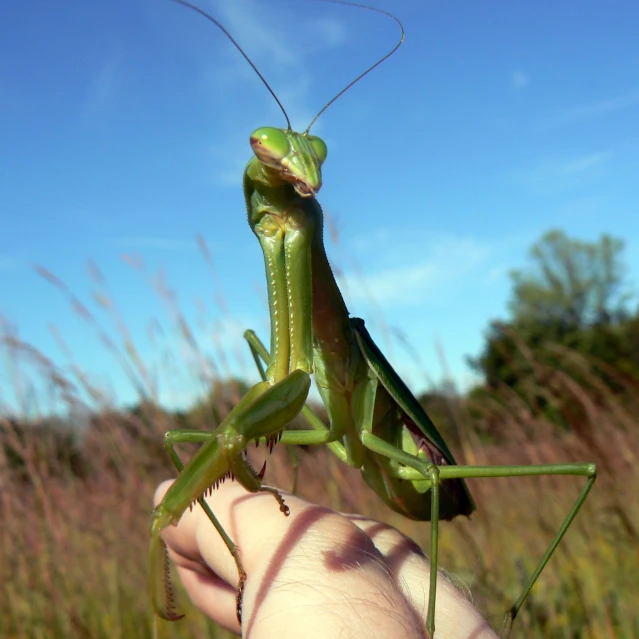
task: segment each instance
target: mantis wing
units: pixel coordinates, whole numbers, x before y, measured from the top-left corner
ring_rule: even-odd
[[[423,451],[431,462],[439,466],[456,465],[455,459],[442,437],[424,409],[399,376],[376,345],[365,327],[364,321],[359,318],[351,318],[351,325],[355,333],[359,347],[368,365],[403,414],[402,423],[410,432],[418,448]],[[442,482],[441,500],[440,505],[442,519],[451,519],[457,515],[469,515],[476,507],[464,479],[449,479]],[[430,520],[429,506],[425,503],[418,510],[408,515],[418,519]],[[402,514],[408,514],[402,509]]]

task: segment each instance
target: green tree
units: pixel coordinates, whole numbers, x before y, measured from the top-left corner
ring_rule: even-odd
[[[513,289],[509,307],[512,317],[507,321],[492,321],[488,330],[485,348],[479,358],[469,360],[477,371],[483,374],[487,387],[494,387],[503,384],[518,389],[530,374],[547,344],[554,343],[599,360],[624,375],[639,379],[639,314],[628,311],[629,298],[625,277],[625,266],[622,259],[623,241],[604,234],[596,242],[585,242],[570,238],[563,231],[551,230],[532,246],[529,255],[531,264],[527,268],[511,271]],[[544,364],[559,367],[563,360],[556,349],[551,357],[546,349]],[[609,373],[606,382],[619,385]]]
[[[603,234],[598,241],[590,243],[570,238],[561,230],[553,230],[546,233],[530,250],[531,268],[512,271],[513,293],[510,305],[514,324],[519,327],[530,325],[554,326],[566,332],[585,329],[591,326],[617,323],[627,315],[625,310],[628,297],[624,289],[625,267],[622,260],[623,241]]]

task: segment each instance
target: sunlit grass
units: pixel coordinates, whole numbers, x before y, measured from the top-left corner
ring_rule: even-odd
[[[146,560],[151,497],[158,482],[174,473],[161,447],[163,431],[184,426],[212,429],[242,393],[241,385],[218,382],[211,399],[183,416],[162,411],[151,401],[141,404],[134,413],[102,410],[92,415],[85,430],[68,433],[44,419],[0,420],[0,636],[11,638],[135,638],[152,636],[153,620],[149,604]],[[474,401],[449,395],[447,432],[457,444],[454,451],[460,463],[499,464],[595,461],[601,471],[594,490],[517,618],[513,636],[601,639],[606,637],[639,638],[639,610],[636,605],[639,580],[638,402],[636,390],[625,395],[607,394],[594,366],[585,370],[581,361],[578,377],[567,364],[564,371],[545,371],[541,353],[535,369],[545,382],[531,378],[531,395],[544,392],[555,409],[565,412],[572,429],[560,432],[530,403],[504,389]],[[581,478],[555,478],[470,480],[469,484],[479,509],[469,518],[441,525],[441,567],[464,589],[497,628],[583,485]],[[428,548],[430,524],[408,521],[388,510],[364,483],[358,472],[344,466],[324,448],[300,451],[299,493],[339,510],[354,511],[392,523]],[[31,373],[41,375],[47,389],[72,405],[81,392],[97,397],[98,391],[76,370],[74,385],[43,356],[8,334],[4,337],[5,352],[16,372],[28,359]],[[187,618],[175,624],[160,622],[159,637],[229,637],[187,604]],[[268,466],[267,480],[285,490],[292,485],[291,464],[285,450],[277,447]],[[135,350],[125,339],[125,350],[133,370],[146,371]],[[502,437],[487,436],[498,424]],[[188,339],[188,325],[181,328]]]

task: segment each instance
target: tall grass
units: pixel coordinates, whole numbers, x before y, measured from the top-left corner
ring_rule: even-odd
[[[81,431],[44,417],[1,418],[0,429],[0,636],[10,638],[124,638],[151,637],[153,622],[148,596],[146,561],[151,496],[158,482],[174,473],[160,445],[166,429],[181,427],[212,429],[242,393],[241,384],[219,382],[211,398],[185,415],[162,411],[149,393],[135,411],[94,410]],[[560,368],[548,365],[544,352],[529,353],[529,394],[515,394],[507,387],[473,398],[448,395],[444,402],[445,429],[460,464],[512,464],[595,461],[601,471],[590,497],[517,618],[514,637],[601,638],[639,638],[639,501],[637,459],[639,452],[639,389],[629,386],[624,394],[609,392],[596,364],[565,350]],[[582,478],[549,477],[532,479],[483,479],[468,482],[479,507],[471,518],[441,524],[441,565],[497,627],[582,487]],[[323,448],[300,450],[299,493],[338,510],[355,511],[392,523],[427,548],[430,524],[408,521],[389,511],[362,481],[359,473],[342,465]],[[43,355],[7,332],[2,339],[8,359],[16,372],[28,361],[41,379],[40,385],[73,409],[81,392],[96,399],[101,397],[82,372],[72,368],[74,384]],[[187,618],[175,624],[161,622],[160,637],[229,637],[196,611],[187,607]],[[267,470],[267,481],[286,489],[292,485],[292,471],[286,453],[277,446]],[[144,366],[125,332],[121,335],[131,373],[144,380]],[[569,427],[559,431],[555,424],[558,413]],[[179,314],[185,336],[189,328]],[[536,401],[544,396],[543,409]]]

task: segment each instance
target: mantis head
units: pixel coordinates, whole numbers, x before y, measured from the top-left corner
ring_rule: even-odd
[[[220,29],[253,69],[272,96],[282,111],[288,126],[287,130],[268,127],[260,128],[253,132],[250,139],[251,145],[258,160],[280,176],[282,180],[290,183],[298,194],[303,197],[314,197],[321,187],[321,166],[327,157],[327,147],[323,140],[308,133],[316,121],[326,110],[331,105],[348,90],[395,52],[404,41],[404,29],[400,20],[387,11],[348,0],[324,0],[333,3],[353,6],[388,16],[397,23],[401,31],[401,36],[393,49],[368,68],[325,104],[313,119],[303,134],[292,132],[289,118],[280,100],[248,55],[229,32],[218,20],[187,0],[173,0],[177,3],[185,6],[204,17]]]
[[[314,197],[322,186],[321,166],[327,158],[327,146],[321,138],[312,136],[307,133],[301,134],[288,130],[269,127],[263,127],[254,131],[250,137],[250,141],[254,154],[261,163],[278,172],[282,179],[290,183],[298,194],[303,197]]]

